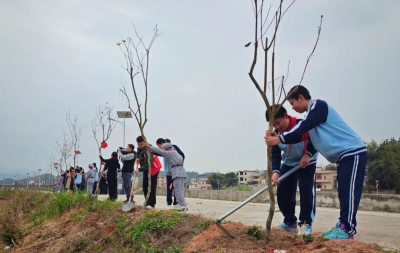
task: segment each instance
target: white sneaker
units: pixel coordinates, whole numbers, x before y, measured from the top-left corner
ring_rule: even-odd
[[[146,206],[146,209],[155,209],[155,207],[150,206]]]
[[[181,211],[188,211],[188,207],[185,205],[186,206],[181,206],[176,210]]]

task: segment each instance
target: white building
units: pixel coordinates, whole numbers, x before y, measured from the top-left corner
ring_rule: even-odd
[[[245,170],[241,171],[237,171],[236,174],[238,181],[238,183],[243,184],[259,184],[259,183],[261,179],[261,175],[260,171],[256,170]]]

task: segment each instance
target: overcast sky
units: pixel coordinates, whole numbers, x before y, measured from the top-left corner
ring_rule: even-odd
[[[266,169],[266,149],[263,137],[267,126],[264,115],[265,107],[261,98],[248,76],[254,46],[244,47],[247,42],[253,41],[254,23],[251,1],[237,0],[233,1],[71,1],[0,1],[0,88],[1,127],[0,134],[0,176],[6,172],[18,174],[47,168],[50,156],[58,157],[53,147],[57,138],[61,138],[67,111],[79,115],[80,123],[86,126],[81,142],[79,164],[86,168],[89,163],[97,161],[97,148],[90,126],[97,107],[107,102],[118,110],[126,110],[125,101],[119,92],[121,80],[127,80],[127,76],[121,67],[125,60],[116,44],[121,38],[134,35],[132,21],[145,39],[149,39],[156,23],[163,34],[156,40],[151,53],[149,88],[149,121],[144,133],[154,145],[158,137],[169,138],[186,153],[185,167],[188,171],[207,172],[225,172],[246,169]],[[296,2],[284,17],[278,34],[276,76],[286,74],[287,62],[291,60],[287,90],[298,83],[306,60],[315,42],[320,15],[324,15],[322,31],[318,47],[309,65],[303,84],[309,88],[313,97],[327,100],[365,141],[399,137],[397,112],[400,73],[398,67],[400,28],[400,1],[394,0],[376,1],[311,0]],[[123,143],[123,126],[117,125],[109,141],[109,148],[103,151],[106,157]],[[135,138],[140,135],[133,119],[126,122],[126,143],[136,144]],[[327,164],[326,159],[320,158],[318,164]],[[257,72],[257,79],[262,80],[261,72]]]

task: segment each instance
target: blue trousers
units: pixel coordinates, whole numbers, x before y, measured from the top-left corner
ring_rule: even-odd
[[[314,220],[315,214],[316,188],[315,177],[316,161],[314,161],[306,167],[300,169],[278,184],[277,191],[277,199],[278,205],[284,217],[284,222],[288,225],[293,225],[297,223],[297,218],[295,214],[296,198],[297,185],[298,183],[300,194],[300,206],[299,225],[306,224],[311,225]],[[293,166],[282,165],[280,175],[282,175],[293,168]]]
[[[351,235],[356,233],[356,216],[361,198],[364,180],[366,165],[366,161],[367,153],[363,152],[355,155],[343,157],[338,164],[337,174],[338,190],[338,194],[340,205],[340,222],[345,225],[347,233]]]

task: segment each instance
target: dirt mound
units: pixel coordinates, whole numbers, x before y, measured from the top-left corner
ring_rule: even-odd
[[[273,230],[271,234],[271,241],[267,244],[264,239],[260,240],[250,237],[247,233],[247,227],[240,223],[230,223],[222,225],[236,238],[232,239],[228,237],[215,225],[210,226],[208,230],[199,235],[194,237],[184,250],[185,253],[204,252],[261,252],[274,252],[274,250],[286,250],[286,252],[317,252],[321,253],[340,252],[349,252],[353,253],[360,252],[381,252],[378,245],[374,244],[368,244],[356,241],[324,241],[321,239],[321,235],[315,234],[312,242],[307,243],[300,237],[284,231]]]

